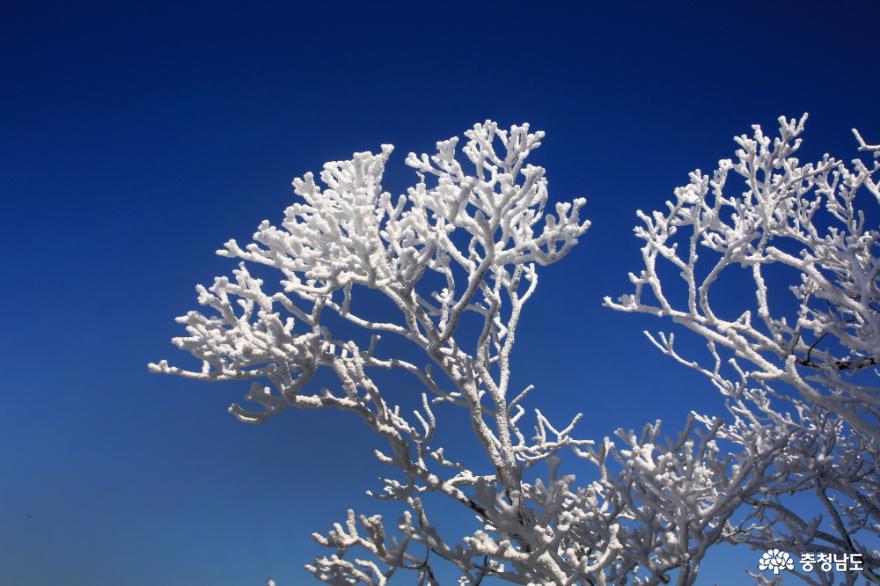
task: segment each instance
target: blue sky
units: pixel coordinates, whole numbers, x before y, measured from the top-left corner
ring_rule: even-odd
[[[856,151],[849,129],[857,125],[869,141],[879,141],[876,3],[518,3],[489,4],[347,3],[62,3],[1,1],[0,6],[0,179],[4,328],[0,341],[4,404],[0,416],[0,583],[19,586],[187,585],[244,586],[275,576],[283,586],[309,582],[301,566],[319,550],[307,536],[342,518],[349,504],[367,513],[376,507],[362,492],[377,485],[378,465],[369,453],[374,441],[355,418],[336,413],[288,412],[261,426],[244,426],[225,412],[244,390],[240,385],[209,385],[147,374],[147,361],[181,357],[167,340],[181,331],[172,318],[195,306],[194,286],[234,267],[212,253],[230,236],[245,241],[262,218],[277,220],[292,197],[290,180],[306,171],[387,142],[398,146],[386,187],[400,193],[414,176],[402,164],[403,152],[420,151],[489,117],[505,125],[526,121],[549,134],[536,158],[547,168],[553,199],[586,195],[592,228],[569,258],[546,270],[518,334],[517,378],[539,385],[533,401],[558,418],[584,410],[583,434],[595,437],[661,417],[676,425],[688,410],[718,405],[705,380],[655,353],[639,332],[661,324],[600,308],[602,295],[627,292],[626,272],[637,267],[638,243],[631,234],[636,208],[657,209],[694,167],[706,169],[734,152],[731,138],[756,122],[772,127],[777,116],[811,112],[805,151],[814,157],[826,151],[848,160]],[[725,551],[707,560],[704,583],[737,584],[757,556],[751,551]]]

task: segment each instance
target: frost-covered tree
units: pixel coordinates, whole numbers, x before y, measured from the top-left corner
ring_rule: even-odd
[[[220,276],[210,288],[198,287],[199,301],[211,314],[193,311],[178,319],[189,333],[173,342],[202,361],[198,371],[151,363],[151,370],[206,380],[252,380],[247,398],[261,408],[230,407],[240,421],[259,423],[289,407],[342,409],[356,413],[389,447],[375,456],[394,470],[375,497],[399,503],[404,512],[396,522],[354,513],[316,540],[333,551],[306,566],[318,580],[334,584],[385,584],[394,574],[409,571],[419,583],[438,584],[434,568],[441,559],[457,568],[461,584],[479,584],[488,576],[517,584],[693,584],[708,548],[725,541],[762,547],[788,540],[805,548],[817,543],[873,555],[857,542],[861,531],[875,531],[876,515],[857,506],[861,499],[876,507],[876,421],[876,392],[863,381],[874,367],[871,301],[847,301],[840,310],[818,300],[866,299],[873,292],[872,237],[851,202],[860,184],[876,195],[873,170],[862,165],[852,172],[831,159],[803,168],[789,157],[797,125],[774,148],[785,156],[767,155],[763,135],[743,144],[744,173],[761,157],[772,157],[759,185],[794,185],[794,176],[821,186],[797,191],[802,200],[811,192],[825,196],[829,213],[847,228],[828,231],[814,280],[794,288],[804,308],[795,322],[769,317],[761,267],[757,271],[759,315],[772,331],[756,342],[738,328],[755,328],[748,316],[726,322],[704,309],[694,253],[680,261],[669,239],[686,226],[696,227],[691,249],[706,245],[723,257],[728,228],[748,215],[748,223],[729,230],[760,231],[763,220],[775,226],[791,213],[801,228],[812,213],[783,197],[765,210],[759,196],[741,196],[735,213],[711,212],[739,199],[720,195],[728,162],[713,183],[721,203],[709,203],[698,173],[666,215],[645,216],[645,272],[634,278],[636,292],[609,306],[667,316],[707,337],[717,366],[704,368],[677,355],[671,335],[652,338],[661,349],[707,374],[729,401],[727,417],[693,414],[683,430],[663,440],[659,422],[595,442],[573,436],[578,418],[556,427],[537,409],[531,418],[523,406],[532,388],[511,389],[511,354],[520,317],[538,282],[538,268],[563,258],[589,225],[578,216],[584,200],[555,204],[555,214],[545,213],[548,195],[544,169],[525,162],[544,136],[525,125],[505,130],[488,121],[468,131],[459,162],[458,138],[439,142],[434,156],[409,154],[405,162],[417,172],[419,182],[395,199],[380,187],[391,147],[324,166],[319,187],[311,173],[293,182],[301,201],[288,208],[280,228],[264,221],[247,247],[230,240],[219,254],[242,260],[232,280]],[[486,464],[479,470],[435,441],[439,410],[469,424]],[[781,493],[811,488],[836,513],[837,534],[785,507]],[[475,524],[461,537],[445,534],[431,521],[430,496],[446,499],[471,513]],[[409,415],[376,380],[376,373],[391,370],[411,375],[421,388],[420,406]],[[693,290],[684,310],[675,310],[658,283],[657,254],[679,268]],[[369,288],[389,302],[394,314],[379,320],[362,312],[354,299]],[[778,334],[787,336],[793,358],[782,357],[782,369],[763,356]],[[247,266],[261,266],[281,272],[280,286],[269,288]],[[414,348],[420,360],[385,353],[393,336]],[[567,455],[594,472],[579,482],[562,460]],[[771,250],[751,239],[752,253],[727,258],[721,268]],[[719,354],[725,347],[737,355],[731,380]],[[845,263],[861,267],[860,277],[837,278]],[[779,250],[807,267],[810,261],[784,247]],[[754,356],[762,370],[748,370],[739,363]],[[778,381],[793,387],[791,394],[771,387]],[[656,288],[656,305],[642,293]],[[534,433],[523,431],[526,419],[534,421]],[[789,180],[772,179],[783,168]],[[723,235],[709,238],[706,225]]]
[[[634,231],[643,242],[644,269],[630,276],[635,293],[605,303],[614,309],[666,318],[703,338],[709,348],[705,358],[680,355],[673,333],[645,334],[661,352],[706,375],[725,400],[729,416],[721,426],[714,417],[694,414],[696,419],[714,431],[729,453],[719,477],[736,484],[731,494],[747,507],[737,519],[729,518],[719,527],[723,540],[764,549],[777,548],[796,553],[816,552],[860,554],[865,562],[864,578],[880,584],[880,473],[877,468],[880,457],[880,257],[880,231],[876,227],[880,147],[869,145],[854,131],[860,150],[873,155],[874,161],[853,160],[850,166],[826,154],[815,163],[803,163],[796,158],[807,115],[798,120],[779,119],[779,136],[771,139],[756,125],[751,136],[739,136],[735,160],[721,160],[711,177],[695,170],[662,212],[638,213],[643,224]],[[854,583],[858,575],[818,573],[801,577],[814,584]],[[823,515],[805,513],[792,494],[811,494]],[[753,490],[738,479],[747,469],[760,480]],[[751,297],[730,292],[751,291]]]
[[[569,436],[574,423],[556,429],[538,412],[538,438],[527,438],[519,429],[529,388],[510,393],[510,358],[520,314],[538,284],[538,267],[562,259],[589,226],[578,218],[585,199],[555,205],[555,215],[545,213],[548,195],[544,169],[526,162],[544,135],[524,125],[505,131],[488,122],[474,126],[462,151],[473,169],[468,170],[456,159],[457,138],[438,143],[435,156],[409,154],[405,162],[418,172],[419,182],[395,199],[380,184],[392,147],[384,144],[380,153],[359,152],[349,161],[328,163],[321,174],[322,188],[310,173],[294,181],[294,191],[303,201],[288,208],[280,228],[264,221],[246,248],[230,240],[219,254],[243,260],[233,278],[218,277],[210,288],[198,287],[199,302],[216,312],[210,317],[194,311],[179,319],[190,334],[173,342],[202,360],[201,371],[182,370],[160,361],[152,370],[207,380],[255,380],[246,398],[263,407],[258,411],[234,405],[229,410],[243,422],[260,422],[288,407],[312,408],[333,407],[353,412],[388,443],[388,451],[375,453],[379,460],[398,469],[398,476],[385,478],[379,498],[397,500],[407,508],[391,534],[380,516],[355,516],[316,539],[336,552],[308,566],[324,582],[382,584],[398,569],[414,569],[424,581],[434,582],[431,555],[457,565],[465,583],[478,583],[488,574],[520,582],[577,579],[607,566],[617,548],[615,524],[596,528],[598,551],[564,553],[578,518],[586,514],[596,497],[588,490],[573,492],[554,469],[546,483],[526,484],[523,471],[540,462],[554,462],[558,450],[583,444]],[[475,474],[432,441],[437,422],[432,405],[440,402],[460,407],[491,466],[491,474]],[[471,510],[482,522],[458,545],[440,535],[423,504],[425,493],[437,493]],[[376,369],[399,369],[413,375],[423,386],[421,408],[408,417],[372,379]],[[359,288],[374,289],[390,301],[397,314],[380,323],[357,313],[352,301]],[[398,336],[420,348],[424,364],[383,355],[381,336]],[[329,312],[370,334],[367,343],[337,337],[324,318]],[[249,271],[246,263],[269,266],[282,272],[281,290],[269,293]],[[465,314],[475,315],[481,325],[477,339],[460,339],[458,333]],[[310,389],[310,382],[321,368],[333,372],[339,387]],[[368,551],[370,561],[347,555],[357,547]]]

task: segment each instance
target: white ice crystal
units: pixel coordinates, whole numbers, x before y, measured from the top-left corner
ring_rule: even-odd
[[[736,158],[721,160],[709,176],[696,170],[663,211],[638,214],[643,224],[634,231],[642,241],[643,270],[629,276],[635,291],[605,304],[615,309],[666,318],[705,339],[711,359],[707,361],[681,356],[672,333],[645,333],[661,352],[704,374],[726,400],[730,417],[721,427],[715,417],[696,415],[719,439],[737,448],[729,453],[731,466],[725,474],[724,499],[745,503],[747,515],[735,523],[728,519],[717,525],[725,540],[775,552],[780,545],[795,553],[823,550],[865,555],[874,569],[867,578],[879,583],[880,552],[868,549],[880,534],[880,472],[880,390],[877,367],[880,362],[880,240],[876,219],[880,146],[869,145],[854,131],[860,151],[871,154],[874,161],[853,160],[850,166],[826,154],[817,161],[805,163],[796,158],[808,116],[797,119],[779,118],[779,135],[771,138],[755,125],[751,136],[738,136]],[[784,499],[794,493],[812,494],[828,517],[803,516]],[[737,279],[746,279],[754,300],[725,294]]]
[[[178,319],[188,334],[172,341],[202,362],[198,370],[151,363],[150,370],[208,381],[249,380],[248,405],[229,408],[243,422],[260,423],[288,408],[338,408],[355,414],[388,445],[374,455],[393,470],[374,497],[398,502],[405,511],[395,522],[349,510],[346,520],[314,538],[332,551],[306,567],[325,583],[383,585],[397,573],[411,572],[418,584],[437,584],[436,564],[452,564],[464,584],[479,584],[488,576],[515,584],[626,584],[695,583],[706,551],[723,541],[798,552],[818,544],[863,554],[867,568],[877,568],[878,557],[859,536],[878,527],[877,427],[878,403],[875,366],[880,358],[877,231],[869,228],[854,199],[862,187],[878,198],[877,163],[854,162],[852,169],[829,157],[803,165],[794,157],[805,122],[781,120],[779,137],[772,140],[756,127],[753,137],[738,137],[737,161],[723,160],[710,178],[696,171],[663,212],[641,213],[644,269],[630,277],[635,291],[605,304],[615,309],[666,318],[706,339],[712,360],[708,367],[678,354],[673,333],[648,336],[661,351],[706,375],[728,402],[725,417],[691,413],[684,429],[664,439],[659,421],[594,442],[573,436],[580,415],[559,426],[534,409],[534,433],[523,432],[529,388],[511,389],[511,354],[521,313],[537,286],[540,267],[562,259],[589,227],[580,217],[583,198],[550,206],[545,169],[526,162],[545,136],[524,125],[503,130],[490,120],[467,131],[461,151],[457,137],[437,143],[436,154],[405,157],[419,180],[396,198],[381,187],[393,148],[355,154],[351,160],[325,164],[319,181],[310,173],[293,182],[297,199],[278,226],[264,220],[248,245],[230,240],[218,254],[241,261],[234,273],[198,290],[198,301],[208,312],[191,311]],[[451,406],[468,422],[487,464],[479,474],[435,441],[437,403]],[[736,267],[749,271],[756,292],[754,305],[730,316],[712,308],[713,283]],[[461,539],[440,533],[425,496],[436,495],[469,510],[476,522]],[[415,377],[421,390],[420,407],[409,414],[376,382],[375,373],[392,369]],[[783,265],[800,276],[789,288],[798,308],[791,317],[775,314],[768,266]],[[829,512],[830,523],[802,518],[785,506],[783,494],[811,491]],[[367,288],[387,300],[394,311],[379,321],[361,311],[355,299]],[[686,294],[681,304],[661,284],[664,260],[681,276]],[[398,337],[418,350],[419,360],[388,354],[382,337]],[[563,469],[566,454],[595,472],[581,482]],[[266,268],[279,272],[277,285],[263,287]],[[729,193],[732,176],[745,183],[739,192]],[[858,138],[861,150],[877,155],[879,149]],[[478,324],[475,336],[462,323]]]

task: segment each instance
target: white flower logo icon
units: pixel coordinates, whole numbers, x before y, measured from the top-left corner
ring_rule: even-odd
[[[778,574],[782,570],[793,570],[794,564],[788,552],[772,549],[764,553],[760,559],[759,566],[759,570],[772,570],[773,574]]]

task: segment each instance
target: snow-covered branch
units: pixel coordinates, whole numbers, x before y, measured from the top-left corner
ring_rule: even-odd
[[[232,279],[221,277],[197,291],[203,308],[178,318],[188,334],[172,341],[201,361],[195,370],[156,362],[150,370],[208,381],[250,380],[249,407],[232,405],[231,414],[245,422],[260,423],[288,408],[335,408],[355,413],[385,444],[373,454],[388,471],[374,497],[395,503],[403,510],[397,522],[349,511],[346,521],[314,538],[333,552],[306,566],[313,576],[326,583],[380,585],[407,571],[421,584],[437,584],[437,564],[452,565],[463,584],[480,584],[487,576],[517,584],[694,584],[707,551],[722,542],[793,551],[841,551],[862,554],[871,581],[880,556],[862,536],[878,532],[878,394],[875,374],[880,354],[877,239],[860,207],[859,192],[877,195],[878,162],[855,161],[850,167],[828,156],[803,165],[795,157],[806,118],[780,121],[780,137],[771,140],[756,126],[753,136],[738,137],[737,161],[723,160],[710,178],[696,171],[663,212],[639,213],[644,269],[631,277],[635,290],[607,306],[669,319],[706,340],[707,355],[694,357],[677,345],[674,333],[647,334],[659,351],[706,376],[725,399],[725,413],[691,413],[685,428],[664,437],[660,421],[596,441],[575,436],[580,414],[563,424],[552,422],[538,409],[529,417],[524,406],[534,387],[511,388],[512,352],[521,315],[538,285],[540,267],[562,259],[589,227],[580,217],[583,198],[549,207],[545,169],[526,162],[545,136],[524,125],[503,130],[490,120],[467,131],[461,151],[457,137],[437,143],[436,153],[405,157],[419,180],[396,198],[381,186],[393,147],[326,164],[318,182],[311,173],[293,182],[298,201],[289,207],[280,226],[264,221],[246,246],[230,240],[218,254],[241,261]],[[468,423],[485,464],[479,473],[435,439],[442,419],[456,415]],[[435,525],[429,505],[435,497],[467,510],[475,524],[452,536]],[[755,301],[733,311],[713,293],[746,270]],[[399,372],[417,384],[415,409],[404,409],[376,373]],[[828,515],[806,518],[786,498],[793,493],[813,493]],[[380,320],[358,300],[369,291],[388,302]],[[417,358],[395,352],[401,343],[413,348]],[[256,275],[281,273],[275,286]],[[861,151],[878,155],[856,132]],[[590,472],[576,479],[571,461]],[[787,288],[776,282],[794,276]]]
[[[865,576],[876,583],[880,552],[867,546],[878,535],[880,486],[877,464],[880,447],[880,391],[877,377],[880,360],[880,262],[876,222],[867,218],[876,214],[878,162],[855,159],[850,166],[827,155],[806,164],[796,158],[807,117],[780,120],[778,136],[773,138],[754,125],[752,135],[736,137],[736,158],[721,160],[712,175],[691,172],[689,184],[678,188],[664,211],[637,212],[642,223],[634,232],[645,243],[642,248],[643,270],[629,276],[635,291],[605,304],[619,311],[644,313],[670,320],[705,339],[710,360],[686,358],[676,348],[674,334],[647,334],[652,343],[668,356],[706,375],[727,401],[728,420],[716,434],[736,447],[737,467],[770,461],[773,473],[752,493],[739,486],[735,492],[752,510],[723,528],[725,540],[764,549],[775,547],[794,552],[817,551],[859,553],[868,561]],[[784,496],[804,492],[813,493],[826,513],[824,518],[802,518]],[[753,300],[732,306],[731,300],[744,297],[719,293],[741,290],[754,291]],[[878,156],[878,147],[869,145],[854,131],[861,151]],[[714,419],[700,415],[698,419],[714,430]],[[736,281],[748,275],[745,286]]]
[[[518,583],[543,582],[572,583],[601,571],[616,559],[618,525],[612,520],[597,528],[588,552],[562,548],[596,501],[595,492],[571,489],[572,477],[552,475],[546,482],[526,483],[523,473],[542,461],[556,461],[559,450],[587,449],[591,443],[571,436],[574,424],[556,428],[538,411],[536,436],[530,439],[521,429],[525,391],[510,395],[511,353],[521,312],[538,285],[538,267],[561,259],[590,225],[578,218],[585,199],[558,204],[547,214],[548,194],[544,168],[526,162],[544,136],[524,125],[505,130],[488,121],[467,131],[460,162],[457,138],[439,142],[435,155],[409,155],[405,162],[417,172],[419,181],[396,199],[380,186],[393,147],[384,145],[379,153],[356,153],[352,160],[325,164],[320,185],[311,173],[294,181],[294,192],[302,199],[290,206],[280,227],[265,220],[245,247],[231,239],[218,254],[242,261],[232,280],[220,276],[210,288],[198,287],[199,303],[213,311],[208,316],[195,310],[178,319],[189,333],[173,342],[202,361],[200,370],[176,368],[164,361],[151,365],[151,370],[206,380],[253,380],[246,398],[260,406],[260,410],[234,405],[229,410],[244,422],[261,422],[287,408],[333,407],[354,412],[389,445],[375,457],[398,470],[375,496],[404,504],[406,512],[390,536],[381,518],[350,515],[347,523],[315,539],[338,552],[309,566],[314,576],[331,583],[382,584],[399,569],[412,570],[430,584],[434,559],[458,566],[464,583],[478,583],[489,574]],[[447,403],[462,409],[494,472],[477,475],[431,442],[438,422],[432,404]],[[425,493],[436,493],[471,510],[479,521],[477,529],[454,547],[430,522],[422,500]],[[393,368],[414,376],[423,388],[421,407],[408,416],[375,384],[372,371]],[[361,287],[381,293],[397,311],[388,321],[374,321],[361,312],[354,298]],[[381,336],[397,336],[421,349],[424,364],[383,355]],[[248,270],[249,264],[281,271],[280,289],[270,291]],[[339,388],[311,388],[321,368],[333,373]],[[477,337],[459,334],[466,313],[481,323]],[[331,329],[328,311],[352,327]],[[367,552],[372,560],[349,559],[352,548]],[[368,343],[351,334],[352,329],[368,334]]]

